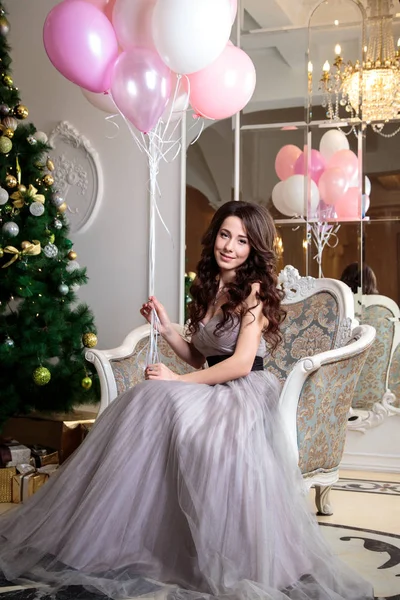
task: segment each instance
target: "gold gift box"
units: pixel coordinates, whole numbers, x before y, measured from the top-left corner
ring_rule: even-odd
[[[16,474],[16,470],[15,467],[9,467],[5,468],[0,468],[0,503],[12,503],[12,486],[13,478]]]
[[[54,474],[58,467],[58,465],[52,465],[48,465],[37,470],[33,467],[29,465],[19,465],[17,468],[20,472],[14,475],[12,479],[12,503],[21,503],[37,492],[46,482],[50,476]]]

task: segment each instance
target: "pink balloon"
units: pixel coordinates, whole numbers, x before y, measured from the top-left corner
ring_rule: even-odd
[[[116,104],[121,112],[139,131],[147,133],[155,126],[166,108],[171,92],[171,72],[155,51],[143,48],[132,48],[121,54],[115,64],[112,78],[111,93]]]
[[[344,170],[349,183],[356,174],[358,170],[358,159],[354,152],[346,149],[342,149],[335,153],[330,159],[327,166],[329,168],[339,168]]]
[[[359,189],[355,187],[350,187],[346,192],[335,204],[335,209],[337,217],[337,220],[356,220],[361,218],[361,193]]]
[[[118,55],[118,45],[112,25],[105,15],[98,8],[83,0],[70,0],[56,5],[47,16],[44,26],[44,45],[50,61],[61,74],[74,83],[90,91],[98,93],[107,91],[110,86],[112,68]]]
[[[228,44],[220,56],[209,66],[195,73],[188,75],[190,86],[190,103],[198,115],[211,119],[226,119],[243,109],[252,97],[256,82],[256,74],[254,66],[249,56],[243,51],[233,45]]]
[[[275,169],[278,177],[282,180],[286,180],[291,176],[295,174],[295,165],[299,157],[303,155],[302,151],[297,146],[289,144],[282,147],[279,151],[276,157],[275,164]]]
[[[231,20],[232,24],[233,24],[236,18],[237,11],[238,5],[238,0],[230,0],[231,12]]]
[[[320,178],[324,171],[326,167],[326,162],[322,155],[318,150],[312,149],[311,152],[311,158],[309,168],[309,176],[318,184]],[[300,155],[295,164],[294,169],[295,174],[300,174],[305,175],[307,171],[307,147],[305,147],[305,151]]]
[[[116,0],[83,0],[86,2],[93,5],[104,13],[111,22],[113,8]],[[64,2],[68,2],[72,0],[70,0],[64,0]]]
[[[331,205],[335,205],[346,192],[348,189],[348,182],[345,171],[342,169],[334,167],[335,168],[329,168],[324,171],[320,177],[318,185],[321,197],[326,204]]]
[[[155,49],[152,34],[152,15],[156,0],[116,0],[112,16],[112,21],[119,44],[123,49],[127,49],[133,46],[147,48]]]

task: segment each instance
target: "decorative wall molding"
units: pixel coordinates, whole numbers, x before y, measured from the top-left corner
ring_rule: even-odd
[[[102,168],[98,154],[88,139],[84,136],[70,123],[62,120],[49,135],[49,145],[53,147],[52,157],[55,167],[54,173],[55,187],[69,205],[65,214],[69,222],[71,233],[84,233],[90,226],[96,217],[102,198],[104,189]]]

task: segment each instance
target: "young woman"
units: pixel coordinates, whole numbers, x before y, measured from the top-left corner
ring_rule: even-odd
[[[147,366],[144,382],[118,397],[99,418],[85,442],[50,481],[22,507],[0,519],[0,567],[8,579],[24,578],[59,585],[84,584],[116,599],[151,594],[187,600],[216,597],[262,600],[364,600],[373,598],[372,587],[334,558],[326,546],[299,490],[303,480],[289,457],[278,410],[280,386],[275,377],[262,368],[267,345],[273,349],[279,341],[279,325],[283,317],[275,269],[273,220],[264,208],[244,202],[228,202],[217,211],[203,239],[203,250],[192,292],[194,300],[190,308],[191,343],[184,340],[175,332],[162,305],[153,297],[140,310],[148,321],[154,308],[158,312],[160,332],[179,356],[198,370],[181,376],[160,364]],[[208,369],[201,369],[207,359]]]

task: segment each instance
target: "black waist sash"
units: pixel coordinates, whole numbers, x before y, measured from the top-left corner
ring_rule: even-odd
[[[223,361],[232,356],[233,356],[231,353],[230,355],[226,355],[208,356],[207,358],[207,362],[209,366],[210,367]],[[263,359],[264,358],[260,356],[256,356],[251,370],[254,371],[259,371],[264,370]]]

